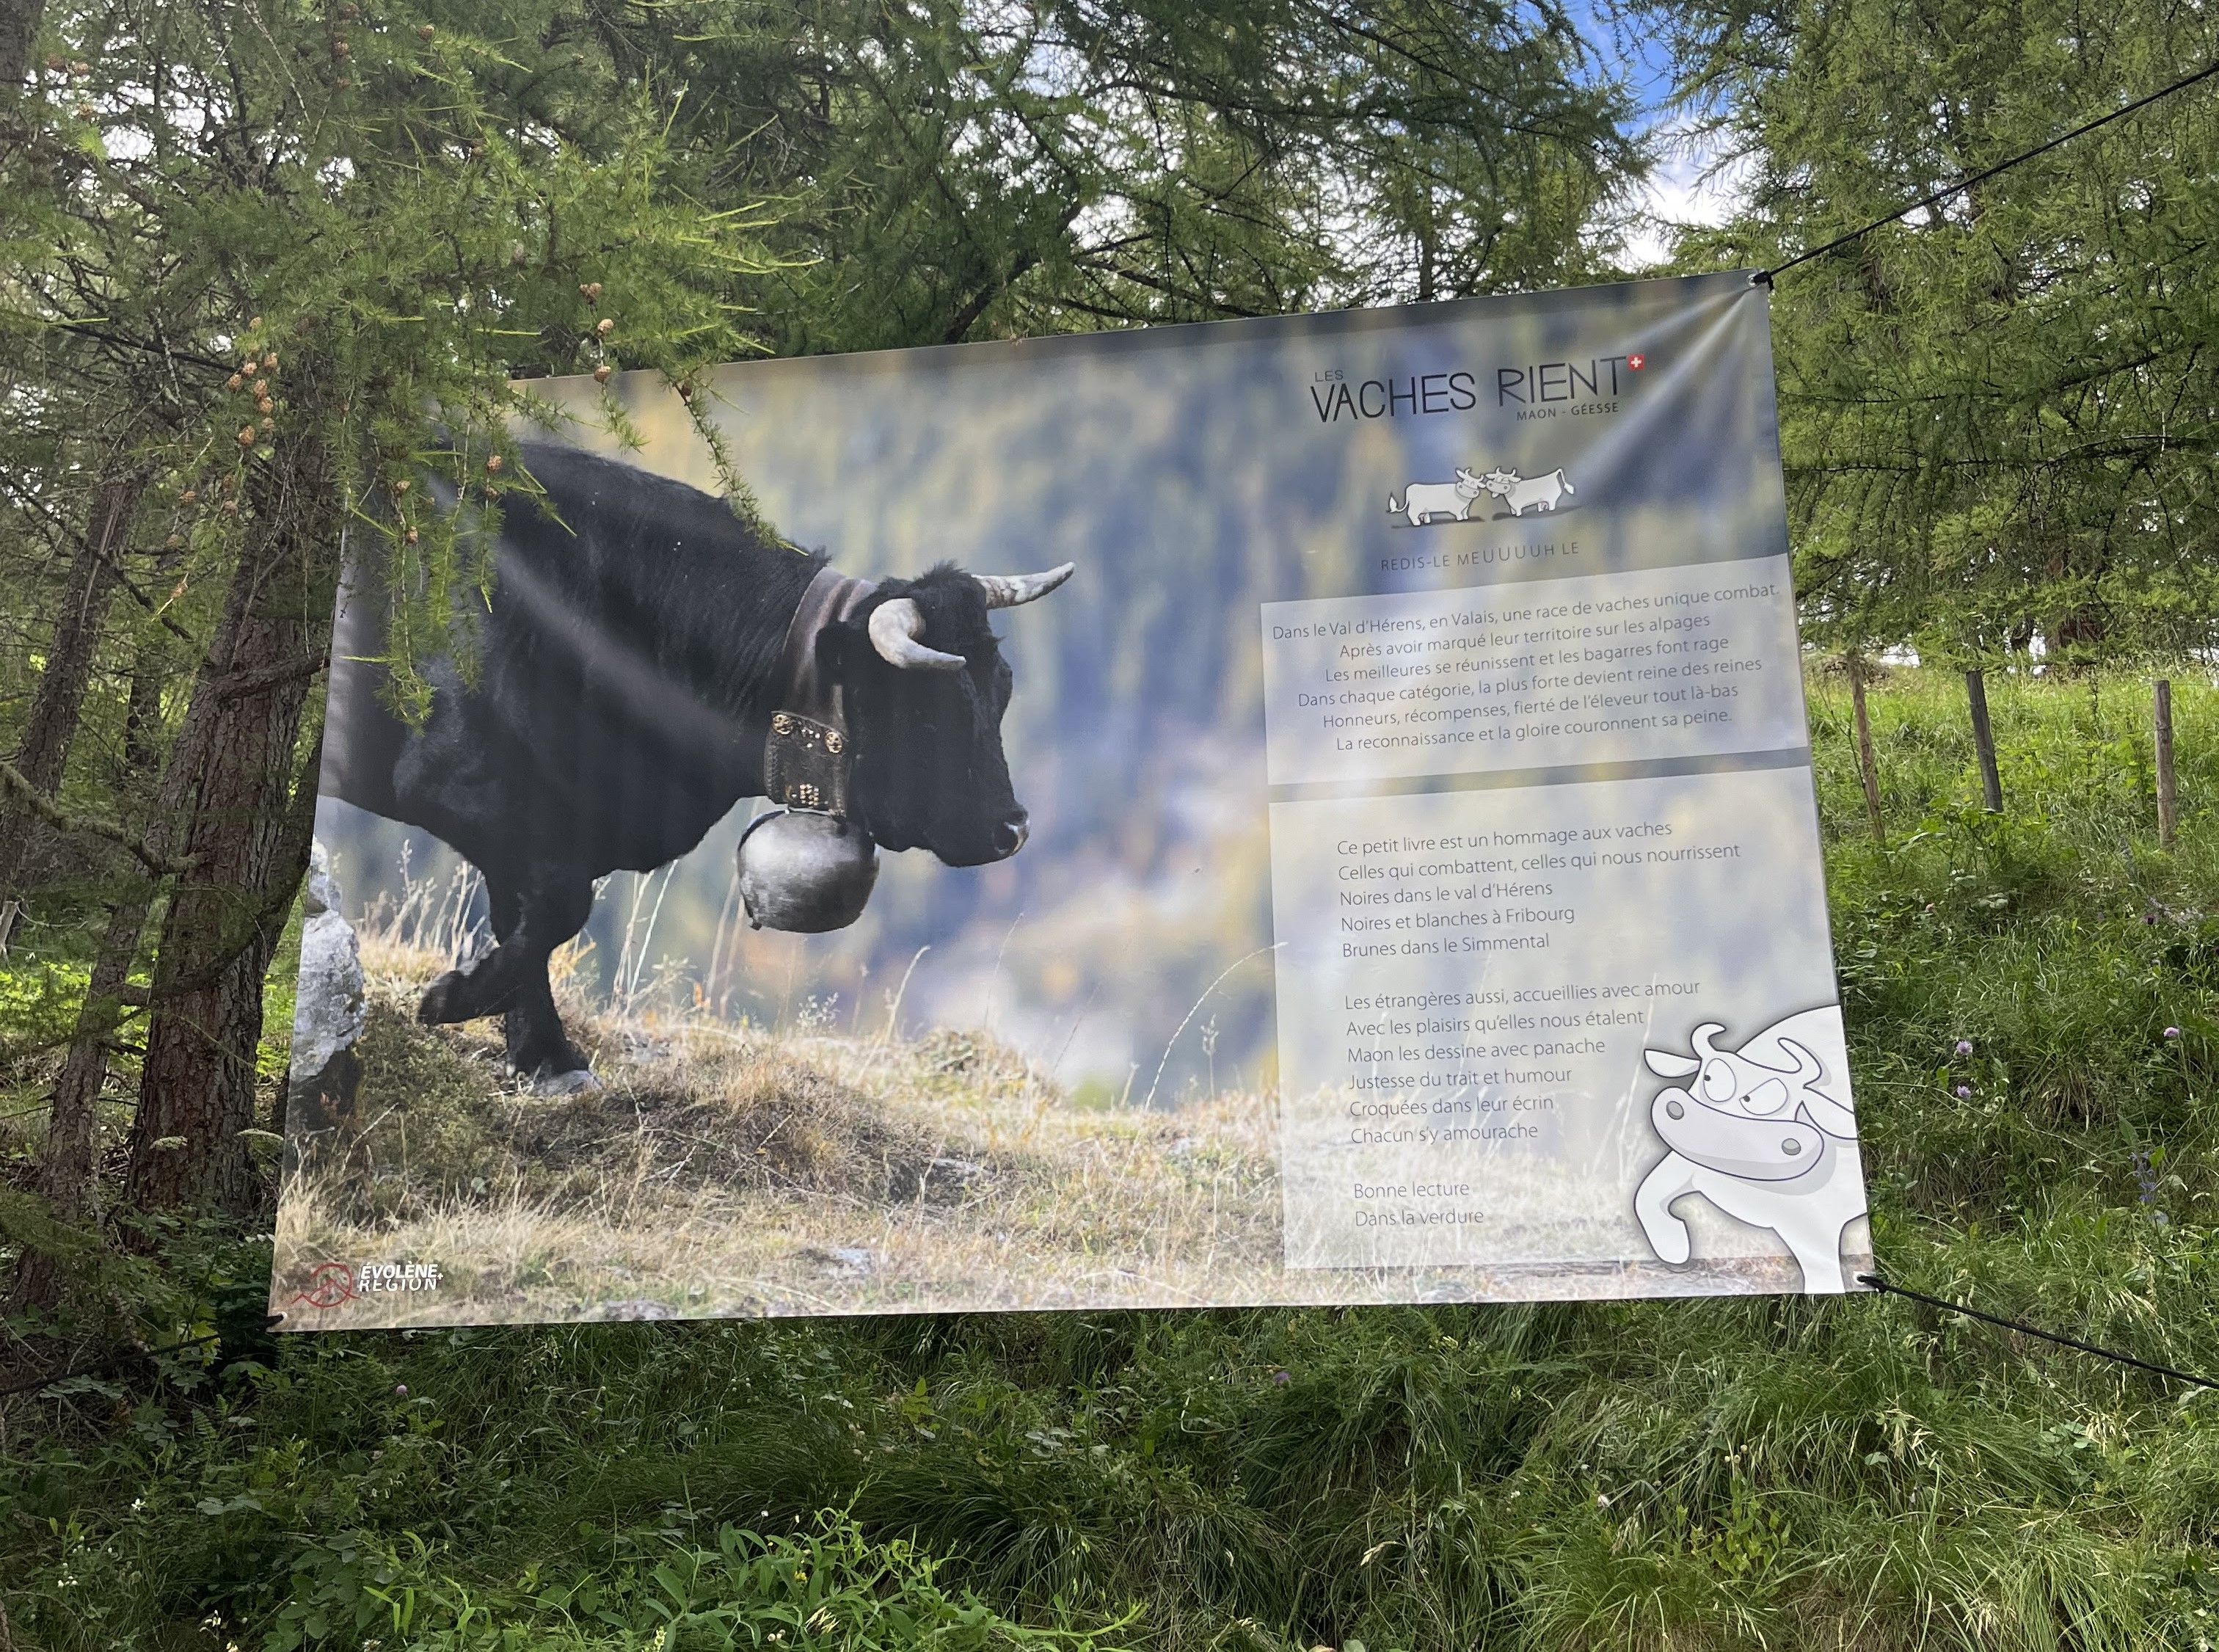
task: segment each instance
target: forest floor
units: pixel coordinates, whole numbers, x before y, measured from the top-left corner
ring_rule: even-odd
[[[2207,1652],[2219,1643],[2219,1395],[1889,1297],[953,1315],[440,1329],[270,1338],[257,1330],[270,1272],[268,1237],[181,1229],[158,1266],[119,1257],[102,1288],[138,1310],[147,1345],[223,1328],[205,1344],[0,1405],[0,1648],[499,1649],[512,1648],[1143,1646],[1165,1652],[1826,1649],[1832,1652]],[[1872,691],[1887,842],[1868,835],[1843,682],[1814,674],[1812,709],[1831,906],[1880,1270],[1898,1282],[2186,1370],[2219,1375],[2219,697],[2207,680],[2175,685],[2183,823],[2175,848],[2157,844],[2147,680],[1991,677],[2006,809],[1984,811],[1961,678],[1906,669]],[[938,1156],[988,1166],[978,1198],[1038,1202],[1060,1146],[1026,1123],[1025,1080],[991,1047],[807,1045],[778,1053],[831,1102],[881,1072],[923,1092],[1006,1072],[1009,1094],[943,1138],[884,1106],[869,1132],[829,1131],[823,1164],[870,1164],[889,1197],[790,1245],[875,1251],[887,1290],[911,1276],[888,1236],[898,1177]],[[725,1157],[813,1175],[738,1081],[720,1105],[758,1130]],[[1209,1175],[1240,1180],[1258,1150],[1229,1123]],[[490,1051],[460,1034],[417,1048],[482,1071]],[[630,1185],[590,1153],[571,1165],[594,1189]],[[1220,1214],[1215,1243],[1235,1266],[1247,1228]],[[1172,1164],[1176,1138],[1135,1138],[1134,1155]],[[394,1183],[395,1213],[446,1196]],[[650,1144],[632,1164],[702,1166]]]

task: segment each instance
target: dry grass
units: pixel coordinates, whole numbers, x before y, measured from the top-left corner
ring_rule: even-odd
[[[300,1325],[365,1326],[551,1319],[810,1314],[1112,1303],[1144,1306],[1279,1296],[1279,1199],[1270,1098],[1245,1093],[1177,1114],[1076,1109],[1024,1059],[979,1034],[941,1031],[915,1041],[740,1029],[692,1019],[645,1017],[621,1026],[566,1003],[566,1020],[593,1057],[606,1088],[563,1098],[535,1097],[503,1078],[494,1025],[421,1028],[408,1014],[432,955],[376,942],[365,947],[371,1003],[356,1128],[296,1129],[279,1217],[274,1305]],[[438,1264],[438,1290],[365,1295],[326,1311],[298,1300],[319,1264]]]

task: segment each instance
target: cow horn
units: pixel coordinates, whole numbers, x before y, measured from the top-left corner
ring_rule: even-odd
[[[1806,1088],[1821,1078],[1824,1072],[1824,1065],[1801,1045],[1792,1040],[1782,1038],[1778,1040],[1781,1049],[1796,1063],[1793,1084],[1796,1088]]]
[[[1716,1034],[1725,1030],[1724,1023],[1708,1022],[1698,1026],[1692,1033],[1690,1041],[1698,1053],[1706,1060],[1721,1053],[1714,1049],[1712,1041]]]
[[[915,599],[899,596],[886,600],[871,613],[867,630],[875,651],[890,664],[900,669],[960,670],[967,663],[962,655],[935,649],[918,641],[925,627],[925,620]]]
[[[976,574],[973,576],[984,593],[988,610],[1022,606],[1045,596],[1065,582],[1075,570],[1075,563],[1068,562],[1045,572],[1010,575]]]

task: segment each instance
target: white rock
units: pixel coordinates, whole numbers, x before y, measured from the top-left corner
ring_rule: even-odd
[[[601,1080],[589,1069],[577,1069],[564,1072],[534,1077],[528,1084],[530,1094],[541,1098],[559,1098],[583,1093],[600,1093],[606,1088]]]
[[[362,1035],[366,1014],[364,977],[357,935],[340,912],[340,895],[321,844],[313,847],[296,997],[292,1056],[294,1073],[305,1080],[322,1073],[339,1053],[353,1046]]]
[[[307,916],[313,917],[328,911],[337,912],[341,905],[340,891],[331,872],[328,853],[320,841],[312,841],[311,860],[305,889],[304,899]]]

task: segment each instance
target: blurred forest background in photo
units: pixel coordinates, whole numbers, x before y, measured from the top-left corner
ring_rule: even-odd
[[[0,1649],[993,1644],[1244,1648],[2209,1648],[2219,1643],[2219,1428],[2208,1396],[1886,1299],[1170,1312],[270,1337],[265,1330],[300,898],[314,835],[324,662],[343,547],[376,535],[403,572],[390,660],[407,698],[484,569],[474,547],[553,380],[662,387],[618,405],[688,420],[705,478],[797,535],[696,390],[726,363],[1291,314],[1773,266],[2219,60],[2208,7],[1911,0],[0,0]],[[1893,1277],[2187,1369],[2219,1370],[2213,653],[2219,558],[2219,81],[2210,79],[1780,275],[1771,324],[1834,923],[1881,1265]],[[1253,1034],[1267,974],[1203,995],[1223,935],[1262,932],[1260,854],[1203,810],[1145,818],[1083,875],[1171,966],[1085,1068],[1149,1078],[1162,1027],[1203,1003],[1174,1071],[1201,1140],[1131,1133],[1216,1245],[1217,1189],[1254,1186],[1239,1134],[1204,1129],[1214,1041]],[[786,1002],[774,953],[744,963],[796,1038],[723,1115],[772,1131],[787,1095],[877,1129],[892,1090],[965,1088],[1014,1145],[994,1193],[1058,1220],[1021,1161],[1110,1083],[1064,1084],[984,1033],[940,1044],[884,1022],[894,936],[832,1011]],[[1021,979],[991,1026],[1043,1049],[1076,1027],[1056,955],[1112,942],[1014,886],[967,884],[1008,941],[968,946],[938,992]],[[1195,704],[1253,692],[1162,578],[1126,602],[1157,605]],[[1006,618],[1025,673],[1090,641],[1062,597]],[[1992,792],[1973,735],[1965,672],[1983,674],[1999,760]],[[612,885],[592,966],[613,972],[636,891]],[[389,878],[398,842],[363,838],[341,876]],[[1244,757],[1199,742],[1161,760],[1216,779]],[[873,1142],[826,1136],[794,1176],[861,1159]],[[892,914],[958,886],[890,873]],[[519,1292],[570,1289],[530,1255],[504,1259]],[[2157,682],[2169,683],[2178,772],[2157,763]],[[1122,705],[1140,651],[1101,668]],[[569,1176],[554,1138],[521,1171]],[[415,1051],[479,1071],[468,1041]]]
[[[536,385],[570,438],[712,492],[722,456],[778,531],[858,575],[915,574],[945,559],[990,574],[1075,562],[1079,574],[1047,603],[998,623],[1016,683],[1003,737],[1033,829],[1023,853],[1001,866],[952,871],[922,852],[883,857],[880,885],[858,924],[827,937],[750,933],[736,897],[735,840],[762,800],[749,799],[669,869],[610,879],[569,976],[640,1010],[701,1009],[764,1025],[791,1022],[800,1005],[843,1028],[884,1026],[897,991],[911,1024],[987,1030],[1086,1095],[1172,1104],[1224,1085],[1267,1088],[1275,1067],[1261,636],[1263,603],[1476,581],[1472,569],[1386,572],[1417,552],[1554,548],[1557,567],[1585,573],[1777,552],[1770,418],[1762,407],[1762,301],[1731,276],[1701,292],[1624,284],[1560,301],[1065,344],[741,365],[695,376],[691,403],[651,375]],[[1321,420],[1309,395],[1322,371],[1358,384],[1462,372],[1491,387],[1496,364],[1638,352],[1652,363],[1610,417],[1527,425],[1487,393],[1475,409],[1425,419]],[[438,841],[326,800],[320,826],[351,915],[424,904],[451,928],[484,922]],[[1462,467],[1576,476],[1578,494],[1521,520],[1490,497],[1463,524],[1414,535],[1386,497]],[[1487,577],[1523,580],[1545,565],[1505,559]]]

